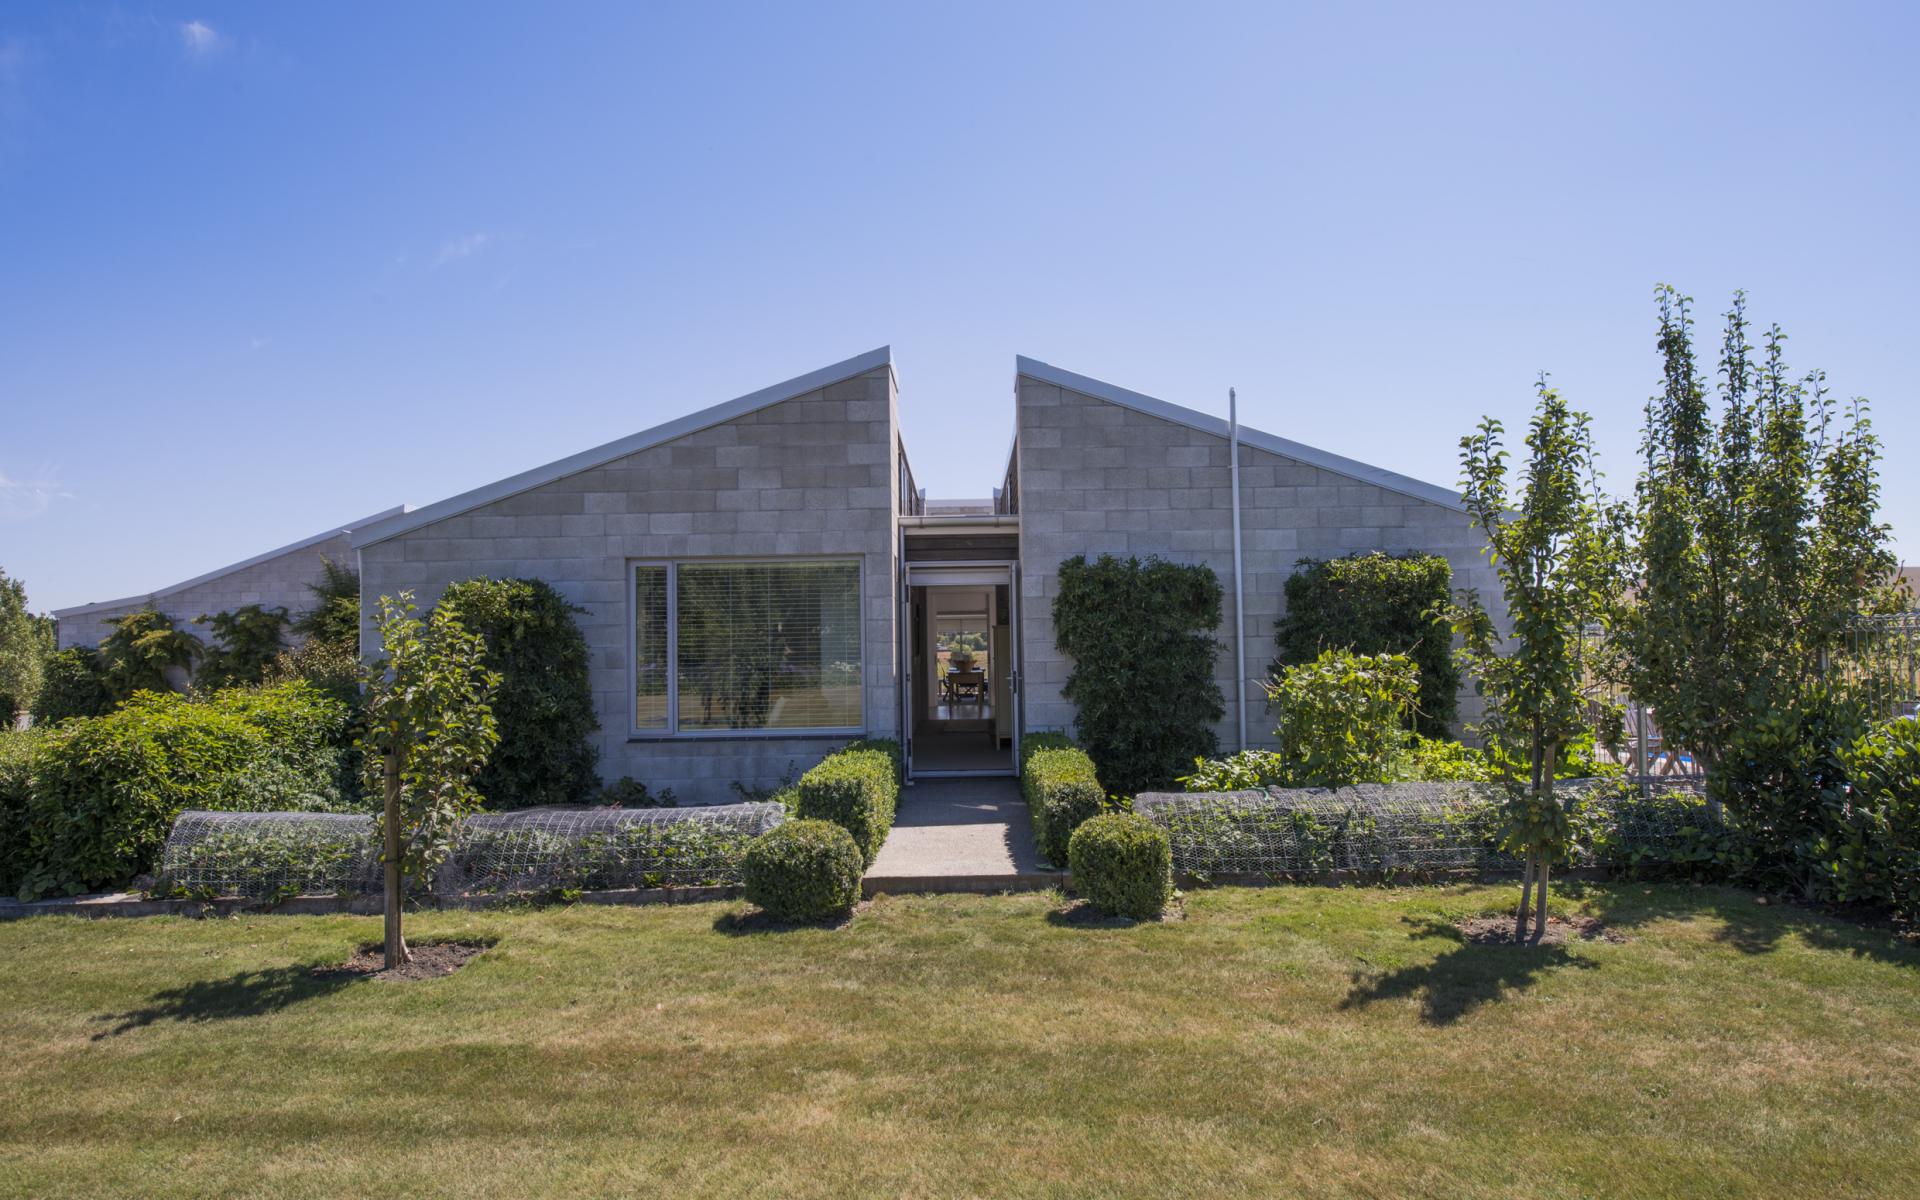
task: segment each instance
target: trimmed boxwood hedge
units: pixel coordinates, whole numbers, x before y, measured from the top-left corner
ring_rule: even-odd
[[[888,835],[894,819],[900,787],[900,759],[866,743],[856,743],[832,754],[803,775],[797,786],[797,817],[829,821],[845,829],[852,837],[866,863],[871,864]]]
[[[1145,818],[1131,813],[1113,813],[1092,817],[1075,830],[1068,845],[1073,888],[1103,912],[1144,921],[1159,916],[1172,897],[1171,851],[1167,831]]]
[[[1081,823],[1105,810],[1106,800],[1091,758],[1061,733],[1038,733],[1023,738],[1021,757],[1021,788],[1041,854],[1051,863],[1061,866],[1067,862],[1069,838]]]
[[[783,824],[755,838],[747,847],[742,864],[746,897],[776,919],[795,922],[821,921],[846,912],[858,901],[865,860],[853,837],[836,823],[804,819]]]

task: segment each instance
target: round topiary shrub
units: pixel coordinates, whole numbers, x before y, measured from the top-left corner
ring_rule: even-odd
[[[1173,895],[1170,842],[1166,831],[1146,818],[1133,813],[1113,813],[1091,817],[1076,828],[1067,844],[1073,887],[1093,905],[1108,914],[1140,920],[1158,918]]]
[[[843,827],[825,820],[805,819],[784,823],[752,840],[745,853],[742,864],[746,897],[776,919],[797,922],[821,921],[846,912],[858,901],[865,862],[857,843]]]

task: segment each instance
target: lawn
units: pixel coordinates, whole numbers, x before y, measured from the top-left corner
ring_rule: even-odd
[[[427,914],[412,920],[412,937],[494,937],[496,946],[447,979],[345,982],[311,974],[379,933],[375,919],[266,917],[203,921],[34,918],[0,926],[0,1192],[12,1196],[1080,1196],[1916,1196],[1920,1182],[1920,952],[1884,934],[1718,889],[1613,885],[1573,891],[1566,908],[1602,918],[1629,939],[1536,950],[1463,944],[1449,922],[1504,905],[1508,888],[1224,889],[1187,894],[1184,919],[1150,926],[1090,929],[1052,919],[1058,896],[883,898],[842,930],[740,931],[730,919],[744,904]]]

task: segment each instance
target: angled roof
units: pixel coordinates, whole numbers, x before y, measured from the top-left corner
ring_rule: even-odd
[[[1421,501],[1465,511],[1463,499],[1457,490],[1420,480],[1242,425],[1238,431],[1242,443]],[[1023,356],[1016,356],[1017,374],[1053,384],[1129,409],[1224,438],[1230,437],[1229,423],[1225,419],[1174,404]]]
[[[94,602],[53,611],[56,619],[139,606],[243,570],[278,557],[300,550],[351,532],[359,527],[403,514],[407,508],[401,504],[355,521],[335,526],[294,542],[156,590],[115,600]]]
[[[575,454],[356,530],[353,542],[356,549],[388,540],[401,534],[602,465],[842,381],[892,365],[890,346],[884,346],[608,443]]]

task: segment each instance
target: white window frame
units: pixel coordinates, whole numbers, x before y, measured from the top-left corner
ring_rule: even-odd
[[[673,559],[628,559],[626,570],[627,705],[629,716],[628,741],[681,741],[845,737],[863,737],[867,729],[866,645],[865,560],[858,556],[833,555],[801,556],[700,557]],[[729,730],[683,730],[679,729],[678,598],[678,567],[683,564],[710,565],[778,565],[797,563],[849,564],[855,568],[858,649],[860,658],[858,690],[861,723],[851,726]],[[665,569],[667,602],[666,693],[667,727],[642,728],[638,724],[638,602],[637,585],[639,569]]]

